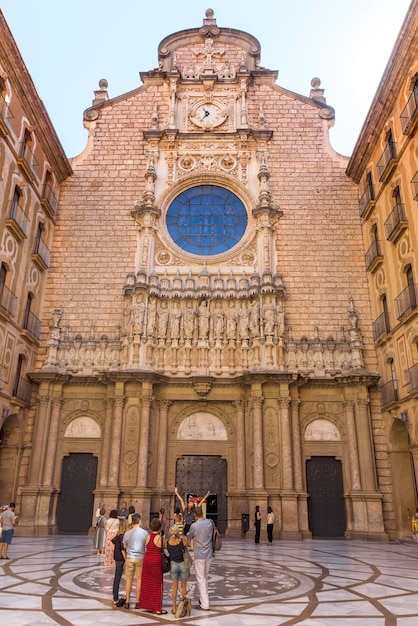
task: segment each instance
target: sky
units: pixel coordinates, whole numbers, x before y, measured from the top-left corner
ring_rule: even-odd
[[[119,96],[141,85],[139,73],[158,67],[158,44],[166,36],[177,31],[201,26],[207,8],[213,8],[218,26],[246,31],[256,37],[261,45],[261,66],[279,71],[277,83],[287,89],[309,97],[311,78],[319,77],[327,101],[336,111],[335,127],[330,130],[331,144],[337,152],[349,156],[352,152],[409,6],[410,0],[298,0],[159,0],[155,2],[135,0],[0,0],[0,7],[12,32],[25,63],[68,157],[76,156],[84,149],[88,137],[82,121],[83,111],[91,105],[100,79],[107,79],[109,98]]]

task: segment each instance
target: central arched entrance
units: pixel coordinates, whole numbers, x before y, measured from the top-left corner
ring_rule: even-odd
[[[204,496],[209,489],[211,494],[207,501],[207,517],[214,519],[221,533],[224,533],[227,526],[227,461],[219,456],[211,455],[184,455],[176,461],[176,482],[179,492],[185,500],[188,495]]]

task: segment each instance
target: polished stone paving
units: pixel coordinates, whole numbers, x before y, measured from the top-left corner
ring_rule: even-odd
[[[177,619],[171,614],[171,582],[168,574],[164,576],[164,607],[169,614],[158,617],[141,611],[112,608],[113,567],[103,567],[101,558],[92,553],[91,537],[59,535],[46,537],[15,537],[9,551],[9,560],[0,560],[0,623],[17,626],[53,624],[81,626],[98,625],[120,626],[180,623],[185,625],[216,626],[418,626],[418,544],[411,542],[387,544],[316,540],[300,542],[277,541],[271,547],[265,544],[257,546],[250,541],[225,539],[222,548],[213,561],[210,578],[210,611],[204,612],[194,609],[189,618]],[[189,593],[196,606],[195,578],[193,573],[189,580]],[[121,591],[123,596],[124,582],[122,578]]]

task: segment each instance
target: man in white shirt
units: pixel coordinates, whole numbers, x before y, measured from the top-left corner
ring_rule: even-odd
[[[135,608],[139,609],[139,603],[141,583],[143,560],[145,553],[145,542],[149,532],[140,527],[141,516],[135,512],[132,516],[132,521],[133,527],[124,534],[123,543],[126,551],[125,572],[125,577],[126,601],[124,607],[130,609],[129,601],[132,588],[132,583],[134,575],[136,576],[136,604]]]
[[[7,555],[9,545],[11,544],[14,531],[14,527],[16,523],[17,518],[14,512],[15,508],[15,503],[11,502],[7,509],[1,513],[2,530],[0,548],[0,559],[10,559]]]
[[[205,611],[209,611],[208,582],[208,578],[210,566],[213,558],[213,546],[212,542],[213,528],[212,521],[203,517],[203,511],[201,505],[194,508],[196,521],[192,524],[187,536],[188,544],[193,540],[194,554],[194,565],[197,585],[199,593],[199,604],[198,608]]]

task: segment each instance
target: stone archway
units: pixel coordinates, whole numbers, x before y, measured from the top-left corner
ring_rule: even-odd
[[[396,526],[399,532],[399,537],[411,535],[411,518],[416,508],[417,499],[416,484],[416,480],[410,446],[410,440],[408,431],[406,426],[400,419],[395,419],[390,434],[390,451],[389,456],[391,465],[393,485],[395,486],[393,492],[396,517]]]

